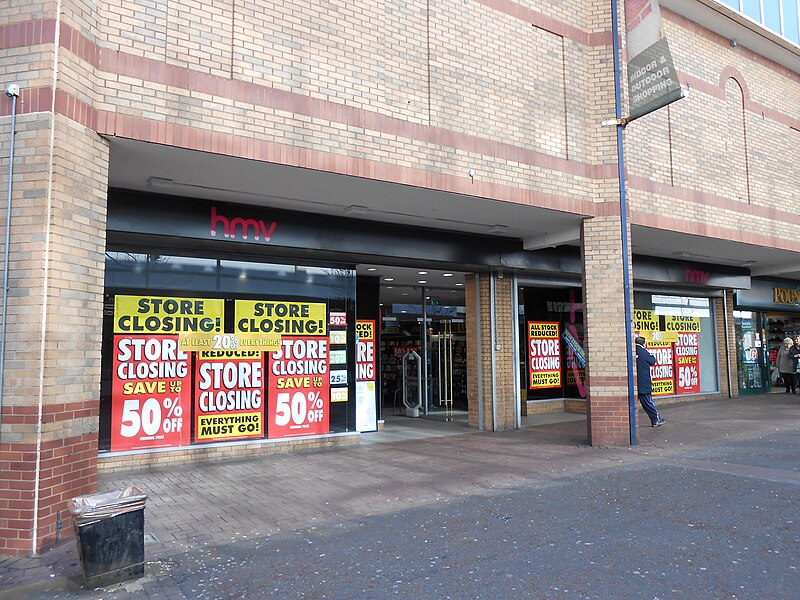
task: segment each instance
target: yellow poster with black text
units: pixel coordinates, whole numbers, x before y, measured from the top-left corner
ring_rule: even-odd
[[[267,301],[235,300],[235,334],[268,334],[291,335],[326,336],[328,319],[326,303],[316,303],[273,300]]]
[[[220,299],[140,296],[119,295],[115,297],[114,320],[114,333],[120,334],[159,335],[163,334],[200,333],[221,333],[224,321],[224,300]]]
[[[634,308],[634,316],[633,331],[634,335],[644,337],[648,344],[659,342],[673,342],[677,341],[677,332],[668,328],[665,323],[663,315],[657,315],[654,310]]]
[[[701,330],[701,320],[697,317],[690,317],[670,315],[664,316],[665,328],[666,332],[685,333],[693,332],[698,334]],[[676,339],[671,341],[678,341]]]

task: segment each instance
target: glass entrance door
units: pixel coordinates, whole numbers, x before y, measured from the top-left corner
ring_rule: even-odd
[[[768,365],[765,314],[749,311],[734,311],[734,320],[736,340],[736,352],[739,390],[739,394],[751,394],[768,392],[771,387]]]
[[[463,320],[442,319],[433,322],[429,333],[429,396],[431,400],[430,407],[432,411],[440,411],[467,410],[466,384],[466,342],[465,329]]]

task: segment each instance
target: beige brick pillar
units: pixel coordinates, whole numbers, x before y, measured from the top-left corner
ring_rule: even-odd
[[[739,396],[738,383],[738,372],[736,340],[734,321],[734,304],[732,294],[728,294],[725,303],[721,297],[713,299],[715,309],[716,321],[715,325],[716,329],[719,371],[720,375],[719,387],[722,397],[735,397]]]
[[[73,532],[67,506],[69,498],[96,490],[98,428],[108,155],[107,144],[92,130],[57,112],[37,112],[17,117],[10,236],[9,272],[0,445],[0,554],[36,554]],[[10,119],[0,119],[0,151],[7,157]],[[4,202],[0,220],[5,227],[6,213]],[[7,177],[3,177],[3,189],[7,190]]]
[[[465,282],[466,288],[467,367],[468,379],[469,423],[471,427],[492,431],[502,431],[516,428],[518,410],[518,391],[515,387],[516,358],[514,352],[514,317],[512,296],[515,292],[512,277],[486,274],[468,275]],[[495,293],[492,302],[492,289]]]
[[[0,554],[30,555],[41,552],[73,531],[66,504],[71,497],[93,492],[96,486],[106,211],[108,180],[108,146],[95,132],[96,75],[91,45],[79,43],[75,32],[94,42],[98,3],[80,0],[52,3],[31,0],[24,11],[4,11],[10,22],[28,20],[32,14],[42,19],[42,23],[18,29],[18,48],[4,56],[5,84],[15,82],[21,86],[16,119],[10,220],[5,343],[0,431]],[[6,165],[10,143],[10,99],[0,97],[0,155]],[[3,202],[0,213],[3,259],[7,204]],[[6,168],[0,176],[3,191],[9,188]]]
[[[582,248],[585,333],[587,354],[588,412],[588,432],[590,443],[596,446],[626,445],[630,443],[628,390],[627,385],[627,343],[625,329],[620,216],[603,216],[585,220],[582,229]]]

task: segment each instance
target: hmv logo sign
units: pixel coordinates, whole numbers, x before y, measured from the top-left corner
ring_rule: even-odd
[[[211,211],[210,233],[212,237],[216,237],[221,231],[223,237],[227,239],[236,239],[249,240],[252,235],[253,240],[268,242],[270,241],[277,225],[277,221],[273,221],[267,224],[263,220],[249,219],[238,217],[231,218],[218,213],[216,206],[212,206]]]
[[[707,284],[709,277],[709,272],[697,269],[690,269],[689,266],[685,266],[685,281],[688,283],[700,283]]]

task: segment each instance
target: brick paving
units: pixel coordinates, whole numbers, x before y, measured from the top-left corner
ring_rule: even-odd
[[[600,448],[588,446],[585,420],[532,425],[520,430],[494,434],[453,427],[454,435],[443,435],[441,426],[428,438],[398,439],[389,422],[387,434],[368,434],[359,446],[301,452],[100,476],[99,491],[119,489],[134,483],[148,494],[145,522],[147,571],[144,579],[119,585],[115,593],[129,592],[145,597],[184,597],[163,578],[173,560],[211,546],[246,542],[272,535],[395,513],[419,506],[431,506],[456,498],[490,495],[531,485],[540,485],[625,464],[653,461],[681,463],[683,452],[717,446],[735,440],[752,439],[778,431],[800,430],[799,397],[773,394],[672,405],[661,409],[668,425],[660,428],[641,427],[637,447]],[[0,558],[0,598],[68,597],[109,597],[108,590],[82,591],[75,540],[70,538],[51,551],[34,558]],[[399,420],[394,430],[408,425]]]

